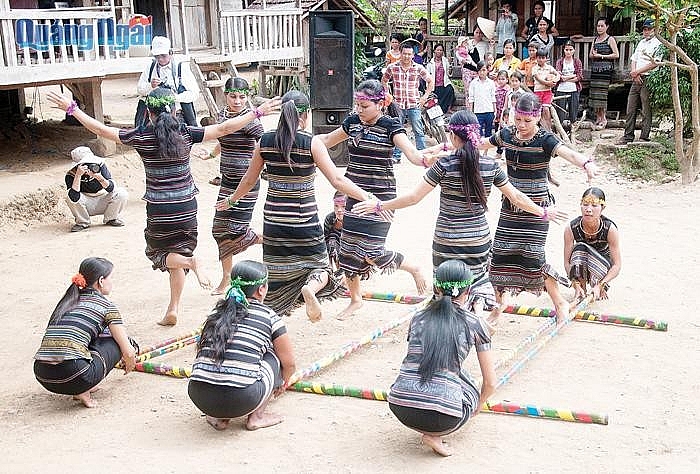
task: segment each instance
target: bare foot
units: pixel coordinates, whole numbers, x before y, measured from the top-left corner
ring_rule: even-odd
[[[228,278],[224,278],[219,284],[216,288],[211,291],[210,295],[215,296],[221,295],[225,293],[228,287],[229,280]]]
[[[165,326],[172,326],[176,325],[177,321],[177,313],[171,311],[171,312],[166,313],[166,314],[161,320],[157,322],[158,325]]]
[[[424,294],[427,289],[427,284],[425,279],[419,270],[415,270],[410,272],[413,277],[415,282],[416,288],[419,294]]]
[[[223,419],[215,418],[210,416],[206,416],[206,420],[208,424],[209,424],[215,429],[218,431],[222,431],[228,428],[230,420],[231,419]]]
[[[363,305],[363,300],[357,301],[351,301],[349,305],[335,317],[338,320],[343,321],[353,316],[356,311],[360,309]]]
[[[191,268],[195,274],[196,277],[201,288],[207,290],[211,289],[212,285],[211,282],[207,276],[201,273],[201,269],[199,267],[199,263],[197,258],[193,256],[192,261]]]
[[[246,424],[246,428],[251,431],[276,425],[284,421],[284,419],[282,416],[272,413],[266,413],[264,412],[258,415],[254,414],[249,415]]]
[[[305,303],[306,311],[307,316],[310,321],[315,323],[321,320],[322,313],[322,309],[320,304],[314,293],[308,286],[309,285],[304,285],[301,290],[301,293]]]
[[[426,434],[423,434],[422,438],[422,442],[426,445],[430,447],[436,453],[442,456],[447,457],[452,455],[452,453],[444,443],[440,436],[434,436]]]
[[[76,395],[73,396],[73,400],[80,401],[85,407],[89,408],[93,408],[97,406],[97,403],[91,398],[90,391],[89,391]]]
[[[255,240],[254,244],[263,244],[263,236],[259,233],[258,232],[256,242]]]

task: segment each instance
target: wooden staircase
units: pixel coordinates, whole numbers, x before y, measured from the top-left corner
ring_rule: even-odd
[[[209,117],[202,118],[202,125],[208,125],[216,122],[219,112],[226,102],[224,87],[226,80],[221,77],[227,75],[231,77],[239,76],[235,64],[231,61],[222,56],[213,56],[211,57],[202,57],[192,58],[190,64],[193,74],[198,83],[202,95],[207,105],[209,113]]]

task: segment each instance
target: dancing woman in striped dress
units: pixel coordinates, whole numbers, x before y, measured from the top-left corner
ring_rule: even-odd
[[[618,228],[614,222],[602,214],[606,200],[604,192],[600,188],[592,187],[584,191],[581,202],[581,215],[570,222],[564,232],[564,262],[567,273],[575,290],[575,300],[585,298],[588,284],[596,300],[601,299],[607,299],[607,291],[609,287],[609,282],[619,274],[621,267],[621,255]]]
[[[489,274],[499,304],[503,302],[503,293],[507,291],[515,295],[524,290],[538,295],[544,290],[548,293],[556,309],[557,319],[561,321],[568,317],[569,305],[559,291],[558,281],[568,285],[568,280],[560,276],[546,261],[545,246],[549,225],[549,207],[555,203],[548,187],[547,174],[551,158],[559,155],[585,172],[589,181],[597,174],[597,167],[593,160],[563,145],[554,134],[537,126],[541,117],[541,103],[534,94],[528,93],[520,97],[515,107],[515,125],[501,129],[486,142],[482,143],[482,148],[500,147],[505,149],[508,174],[511,183],[534,202],[545,209],[544,215],[540,215],[521,210],[509,199],[503,200],[497,229],[494,238]],[[493,314],[491,323],[495,323],[498,314]]]
[[[480,315],[480,310],[492,311],[496,306],[494,291],[488,277],[488,265],[491,248],[491,237],[488,223],[486,219],[487,199],[494,184],[505,196],[519,208],[541,217],[546,211],[510,183],[506,174],[494,160],[486,155],[480,156],[478,148],[481,142],[478,118],[471,111],[460,111],[452,115],[449,125],[450,139],[454,151],[436,161],[411,192],[385,202],[372,200],[356,204],[352,211],[363,213],[373,212],[377,209],[388,210],[401,209],[418,203],[437,186],[441,186],[439,214],[436,221],[432,247],[433,269],[448,260],[460,260],[468,266],[474,277],[469,293],[466,309]],[[550,220],[565,218],[553,208],[548,208]]]
[[[358,200],[365,200],[368,194],[340,173],[331,160],[327,150],[319,139],[305,131],[309,118],[309,99],[300,91],[290,91],[282,97],[283,104],[279,124],[276,131],[265,132],[254,152],[250,166],[234,193],[216,203],[218,211],[232,206],[254,186],[264,165],[268,174],[268,191],[264,209],[263,246],[263,260],[269,270],[269,289],[266,302],[278,314],[285,315],[305,302],[307,316],[312,321],[318,321],[321,317],[320,299],[337,297],[344,291],[331,269],[322,228],[318,218],[314,183],[317,167],[335,188]]]
[[[212,291],[212,295],[224,294],[228,285],[233,264],[233,256],[243,252],[249,247],[262,242],[262,238],[250,226],[254,208],[258,197],[259,180],[247,195],[242,197],[236,205],[229,209],[216,212],[213,220],[212,234],[218,245],[219,257],[222,267],[222,279],[216,288]],[[256,119],[237,131],[219,138],[219,143],[204,159],[212,158],[221,152],[220,165],[221,184],[217,200],[223,199],[234,191],[247,170],[257,142],[263,134],[264,130],[260,121]],[[234,117],[246,114],[250,110],[248,104],[249,85],[245,79],[238,77],[228,79],[225,85],[226,99],[226,106],[219,114],[219,123]]]
[[[176,324],[180,308],[181,296],[187,272],[193,270],[201,287],[207,289],[211,286],[209,281],[203,274],[193,253],[197,245],[197,205],[196,196],[199,192],[192,177],[190,166],[190,153],[193,143],[211,140],[238,130],[253,120],[277,108],[280,104],[279,99],[274,99],[247,113],[218,124],[205,127],[188,126],[179,122],[175,116],[175,96],[171,89],[159,87],[150,92],[146,99],[150,123],[134,129],[122,129],[110,127],[82,112],[70,98],[52,92],[46,97],[68,114],[73,116],[90,131],[108,140],[133,146],[143,161],[145,176],[146,191],[143,198],[146,202],[147,223],[144,232],[146,243],[146,255],[152,262],[153,269],[169,273],[170,287],[170,299],[165,315],[157,324],[170,326]]]
[[[346,118],[341,127],[328,134],[319,136],[328,149],[348,139],[349,160],[346,176],[367,191],[373,193],[374,198],[385,201],[396,197],[396,182],[393,170],[392,152],[396,145],[413,164],[426,167],[430,164],[415,148],[406,136],[406,132],[398,119],[384,115],[383,109],[387,104],[386,92],[379,81],[370,80],[359,83],[355,95],[355,113]],[[342,320],[350,316],[362,306],[360,280],[369,278],[376,269],[389,273],[398,268],[410,273],[414,279],[418,292],[423,293],[427,287],[418,267],[408,262],[401,253],[385,249],[385,242],[393,217],[393,211],[377,214],[361,215],[351,209],[360,200],[349,195],[344,215],[339,264],[345,275],[351,298],[350,304],[336,317]]]

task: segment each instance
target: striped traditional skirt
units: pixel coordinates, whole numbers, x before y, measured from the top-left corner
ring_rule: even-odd
[[[335,278],[331,269],[323,233],[317,214],[312,215],[306,222],[275,220],[266,214],[263,231],[263,260],[268,269],[269,281],[265,304],[281,315],[286,315],[304,302],[301,292],[302,287],[311,279],[319,279],[322,272],[328,273],[328,284],[317,293],[316,297],[320,300],[334,298],[340,296],[344,290],[339,281]]]
[[[611,80],[611,71],[603,71],[595,73],[593,71],[591,74],[589,89],[589,94],[590,106],[594,108],[602,108],[607,109],[608,96],[608,92]]]
[[[194,198],[188,201],[179,203],[166,203],[160,204],[146,203],[147,222],[144,232],[146,243],[146,255],[153,263],[153,269],[159,269],[167,272],[166,260],[168,253],[175,253],[188,257],[192,256],[197,244],[197,200]]]
[[[611,265],[609,260],[589,244],[582,242],[575,242],[570,259],[570,264],[569,279],[587,283],[591,286],[595,286],[599,281],[603,279],[610,269]]]
[[[258,236],[250,227],[254,208],[258,197],[260,185],[259,180],[252,190],[240,199],[236,205],[223,211],[216,211],[213,221],[212,234],[217,243],[219,252],[219,259],[221,260],[229,256],[241,253],[257,242]],[[222,200],[234,192],[240,182],[240,178],[234,178],[222,173],[222,182],[217,200]]]
[[[520,211],[502,209],[494,239],[492,250],[492,256],[489,269],[489,276],[494,289],[499,292],[507,291],[515,295],[523,291],[527,291],[539,295],[544,289],[544,282],[546,275],[567,286],[571,283],[565,278],[561,276],[545,261],[545,246],[549,223],[535,215]]]
[[[377,268],[383,273],[391,273],[400,266],[404,258],[401,253],[385,249],[385,243],[391,224],[375,214],[361,216],[352,212],[351,209],[356,200],[348,197],[343,223],[339,263],[340,268],[349,279],[359,275],[361,279],[368,279]],[[389,213],[393,216],[393,210]]]

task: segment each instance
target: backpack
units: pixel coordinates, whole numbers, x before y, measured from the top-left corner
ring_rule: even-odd
[[[188,125],[193,126],[197,126],[196,114],[193,103],[186,103],[182,102],[180,106],[183,121]],[[147,107],[143,99],[139,99],[135,116],[134,123],[135,127],[140,127],[148,123],[148,114]],[[172,69],[173,82],[178,85],[175,93],[181,93],[187,90],[182,84],[181,79],[182,62],[179,62],[177,68],[177,78],[175,75],[175,71]],[[148,79],[149,83],[152,79],[152,75],[157,62],[154,58],[149,70]]]

